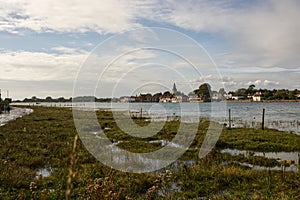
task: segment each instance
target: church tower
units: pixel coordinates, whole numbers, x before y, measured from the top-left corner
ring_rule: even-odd
[[[176,95],[177,91],[178,93],[175,82],[173,85],[172,94],[175,95]]]

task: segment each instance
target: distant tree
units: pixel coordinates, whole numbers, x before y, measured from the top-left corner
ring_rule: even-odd
[[[162,96],[162,93],[160,91],[159,93],[156,93],[152,96]]]
[[[211,86],[207,83],[203,83],[205,84],[201,84],[199,87],[199,89],[194,90],[194,93],[204,100],[206,101],[210,101],[211,99]]]
[[[172,95],[169,91],[165,91],[163,94],[164,97],[171,97]]]
[[[45,101],[48,102],[53,102],[53,101],[52,97],[48,96],[49,97],[46,97]]]
[[[151,98],[152,96],[152,94],[151,93],[147,93],[146,96],[147,98]]]
[[[161,91],[160,93],[157,93],[152,96],[155,98],[160,98],[162,95]]]
[[[250,85],[249,85],[248,89],[246,91],[247,94],[253,95],[256,91],[254,88],[256,87],[254,86],[256,85],[252,84]]]
[[[264,93],[264,99],[269,100],[273,100],[274,98],[274,93],[273,92],[269,90],[266,90],[262,93]]]
[[[158,102],[161,97],[162,97],[162,93],[160,92],[161,93],[157,93],[153,95],[152,100],[154,102]]]
[[[275,99],[282,100],[287,100],[289,98],[288,91],[289,90],[282,89],[280,90],[278,90],[275,94]]]
[[[254,86],[256,85],[253,84],[249,85],[248,89],[254,90],[253,89],[256,87]]]
[[[225,89],[224,88],[220,88],[219,90],[219,94],[223,96],[226,94]]]
[[[190,93],[189,91],[188,96],[194,96],[195,94],[195,92],[193,91],[191,92]]]
[[[289,91],[288,97],[291,101],[292,100],[296,99],[297,91],[298,90],[292,90],[294,91]]]
[[[60,97],[56,100],[59,102],[66,102],[65,98],[64,97]],[[95,99],[94,100],[95,102]]]
[[[235,92],[236,95],[241,96],[247,96],[247,89],[243,88],[241,88],[236,91]]]
[[[31,100],[34,102],[35,102],[39,99],[35,96],[32,96]]]

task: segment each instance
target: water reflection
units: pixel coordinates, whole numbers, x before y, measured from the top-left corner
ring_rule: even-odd
[[[243,150],[231,149],[227,148],[229,149],[225,149],[221,150],[221,153],[227,153],[233,156],[242,155],[246,157],[253,156],[258,156],[267,158],[272,159],[276,159],[278,162],[289,161],[293,163],[286,167],[285,168],[286,171],[293,171],[297,172],[300,170],[295,166],[300,164],[300,153],[298,152],[266,152],[268,153],[262,152],[255,152]],[[272,170],[282,170],[282,167],[277,167],[279,166],[269,168],[267,167],[257,165],[253,165],[248,163],[243,162],[231,161],[231,162],[239,164],[243,166],[246,166],[251,168],[255,170],[271,169]],[[229,162],[225,163],[226,164]]]
[[[36,178],[41,178],[50,177],[54,171],[54,169],[50,167],[47,167],[39,169],[36,173]]]

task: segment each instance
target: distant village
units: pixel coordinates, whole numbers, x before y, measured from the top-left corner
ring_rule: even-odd
[[[250,85],[247,89],[243,88],[239,89],[234,92],[226,92],[224,88],[219,89],[219,91],[212,91],[211,87],[208,83],[204,83],[199,86],[200,87],[187,95],[177,89],[175,82],[173,85],[172,91],[167,91],[163,93],[157,93],[153,95],[149,93],[132,96],[123,96],[119,98],[118,102],[156,102],[167,103],[171,102],[175,103],[184,102],[200,102],[223,101],[252,101],[257,102],[265,100],[295,100],[300,99],[300,91],[296,90],[289,91],[284,89],[282,90],[272,90],[262,89],[256,90],[254,85]]]
[[[39,98],[35,96],[21,100],[13,101],[16,102],[31,102],[35,103],[46,102],[89,102],[108,102],[133,103],[144,102],[142,103],[151,102],[172,103],[189,102],[201,102],[224,101],[251,101],[255,102],[266,101],[300,101],[300,90],[294,89],[295,90],[281,89],[274,89],[270,90],[266,89],[256,89],[255,85],[251,85],[247,88],[240,88],[235,91],[231,91],[227,93],[224,88],[219,89],[218,91],[212,90],[210,85],[206,83],[201,84],[198,88],[188,94],[184,94],[184,93],[177,89],[176,83],[174,83],[171,91],[160,92],[153,94],[149,93],[143,94],[138,94],[134,96],[123,96],[119,98],[98,98],[94,96],[83,96],[72,98],[67,98],[61,97],[57,98],[53,98],[49,96],[45,98]],[[6,100],[12,101],[10,98]]]

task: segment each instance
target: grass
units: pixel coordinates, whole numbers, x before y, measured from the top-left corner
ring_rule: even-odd
[[[251,157],[247,158],[240,156],[236,157],[225,154],[220,154],[219,149],[224,148],[231,148],[265,152],[272,151],[300,151],[300,137],[292,134],[269,129],[264,131],[257,129],[239,128],[228,130],[224,128],[216,147],[209,155],[202,159],[198,159],[198,152],[210,122],[203,120],[199,125],[198,132],[189,149],[179,160],[195,160],[195,164],[187,164],[183,161],[169,171],[165,169],[156,173],[133,174],[118,171],[104,165],[95,159],[85,148],[79,139],[74,150],[74,139],[77,133],[73,121],[72,111],[68,108],[57,108],[35,107],[33,113],[11,122],[0,128],[0,153],[1,157],[0,164],[0,199],[66,199],[116,199],[196,199],[202,197],[213,199],[300,199],[300,193],[300,174],[295,172],[287,172],[283,173],[279,171],[256,171],[235,164],[221,165],[222,162],[230,160],[246,161],[254,164],[272,166],[276,164],[274,160],[261,157],[257,158]],[[101,111],[96,113],[100,124],[108,138],[112,141],[120,141],[118,146],[132,152],[149,152],[161,148],[161,143],[149,143],[149,140],[173,140],[179,128],[179,122],[167,122],[156,135],[143,139],[128,135],[118,128],[110,112]],[[51,167],[54,171],[50,177],[36,178],[36,172],[41,169]],[[146,126],[149,122],[143,119],[135,118],[135,123],[141,126]],[[185,131],[192,130],[192,126],[186,124]],[[171,189],[175,185],[177,189]]]
[[[230,130],[224,129],[218,142],[217,146],[221,148],[225,147],[226,148],[233,148],[243,150],[249,150],[265,152],[274,152],[287,151],[289,152],[296,151],[300,152],[300,137],[297,135],[291,133],[279,131],[272,129],[265,129],[265,130],[249,128],[237,128]]]

